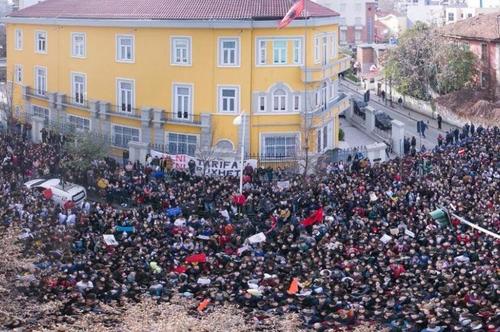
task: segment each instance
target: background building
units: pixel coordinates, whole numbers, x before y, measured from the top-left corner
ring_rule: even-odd
[[[479,76],[478,79],[479,86],[489,92],[489,96],[494,100],[499,100],[500,96],[500,11],[492,14],[483,14],[457,22],[457,23],[448,25],[440,29],[441,33],[446,37],[458,42],[466,44],[476,55],[479,60],[478,67]]]
[[[340,57],[338,51],[338,13],[307,0],[308,21],[299,17],[286,29],[277,29],[277,24],[291,6],[289,0],[197,0],[112,0],[48,0],[18,11],[6,18],[8,42],[8,71],[15,79],[14,101],[16,117],[28,122],[34,116],[42,117],[48,126],[95,132],[109,138],[117,154],[126,149],[131,141],[151,146],[169,153],[194,155],[201,150],[214,148],[235,153],[242,144],[247,153],[270,159],[292,157],[306,150],[319,153],[338,146],[338,114],[349,106],[349,100],[338,92],[338,73],[349,67],[349,59]],[[237,128],[233,124],[233,119],[243,113],[243,124]]]
[[[364,0],[315,0],[320,4],[325,6],[339,13],[340,15],[340,25],[339,30],[340,44],[343,45],[354,45],[364,43],[373,43],[375,40],[375,14],[377,6],[376,1]]]

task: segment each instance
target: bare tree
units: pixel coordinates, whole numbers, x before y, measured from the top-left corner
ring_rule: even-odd
[[[13,104],[14,84],[14,72],[12,72],[11,80],[8,80],[0,86],[0,92],[1,96],[0,105],[0,109],[2,113],[1,116],[1,122],[5,121],[7,127],[7,131],[10,131],[11,126],[14,122],[14,114],[13,110],[14,106]]]
[[[211,131],[209,139],[208,137],[209,144],[206,145],[202,147],[200,143],[200,147],[196,152],[196,158],[198,158],[203,164],[203,174],[204,176],[207,170],[207,169],[206,165],[212,161],[217,159],[217,156],[218,152],[215,144],[214,129],[216,128],[211,122]]]

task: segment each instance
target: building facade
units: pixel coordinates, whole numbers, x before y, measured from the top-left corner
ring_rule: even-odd
[[[325,6],[339,13],[340,14],[339,37],[339,43],[342,45],[348,45],[352,46],[364,43],[373,43],[375,40],[375,17],[377,6],[377,2],[372,0],[357,0],[353,1],[343,0],[315,0],[320,4]]]
[[[449,39],[466,45],[477,56],[478,62],[478,85],[483,89],[488,91],[491,99],[495,101],[500,99],[500,21],[498,18],[500,15],[500,11],[492,14],[481,14],[446,26],[440,29],[441,34]]]
[[[38,4],[16,12],[6,19],[8,42],[8,69],[15,81],[14,95],[15,117],[28,120],[33,115],[44,117],[46,123],[69,123],[76,129],[96,132],[109,137],[116,153],[128,147],[130,141],[143,143],[168,153],[195,155],[202,150],[214,148],[234,154],[242,144],[247,154],[276,158],[291,157],[304,151],[322,152],[338,145],[338,114],[349,106],[349,100],[338,92],[338,74],[349,67],[349,59],[340,57],[338,51],[338,13],[307,0],[306,7],[309,19],[298,18],[285,29],[276,29],[279,19],[285,15],[290,5],[288,0],[229,0],[216,2],[209,0],[192,1],[184,0],[116,0],[112,1],[88,0],[76,7],[71,5],[72,1],[47,0]],[[243,123],[240,127],[233,126],[233,119],[243,113]]]

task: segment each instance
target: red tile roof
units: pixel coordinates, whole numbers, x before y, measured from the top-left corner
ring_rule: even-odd
[[[162,20],[226,20],[277,19],[283,17],[293,4],[293,0],[47,0],[10,14],[10,17],[46,18],[103,19],[139,19]],[[310,0],[305,0],[307,12],[310,17],[330,17],[339,16],[339,14]],[[302,17],[306,17],[303,12]]]
[[[480,14],[476,16],[462,20],[452,24],[446,25],[438,30],[443,35],[448,37],[469,39],[490,40],[500,40],[500,18],[500,11],[492,14]]]

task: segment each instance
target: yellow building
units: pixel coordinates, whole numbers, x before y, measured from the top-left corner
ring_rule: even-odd
[[[319,153],[338,145],[338,114],[350,106],[348,99],[338,92],[338,73],[348,68],[349,60],[338,55],[338,14],[311,1],[306,1],[307,20],[301,16],[284,29],[277,29],[278,22],[286,13],[291,4],[289,0],[115,0],[47,0],[17,12],[3,20],[7,25],[8,79],[14,81],[14,116],[29,121],[33,115],[44,118],[47,125],[69,123],[78,130],[88,130],[108,136],[116,152],[128,147],[128,141],[137,141],[168,153],[195,155],[198,151],[215,147],[219,151],[235,154],[243,140],[246,153],[267,158],[292,157],[303,152],[307,141],[310,152]],[[244,114],[242,127],[233,126],[233,121],[240,113]],[[246,134],[242,138],[241,130],[244,125]]]

